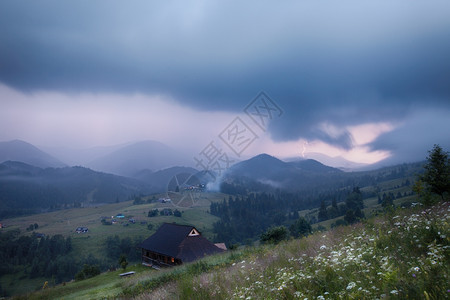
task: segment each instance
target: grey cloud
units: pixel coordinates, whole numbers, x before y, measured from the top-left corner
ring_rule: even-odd
[[[381,136],[369,146],[374,150],[382,150],[389,149],[394,153],[384,164],[410,162],[424,160],[427,155],[427,151],[431,150],[433,144],[439,144],[446,150],[450,149],[450,135],[447,133],[450,126],[450,121],[448,117],[450,114],[450,109],[443,107],[438,107],[431,109],[422,106],[415,108],[414,112],[406,118],[403,124],[391,132]]]
[[[339,3],[314,3],[291,1],[275,5],[264,1],[254,5],[233,1],[221,4],[199,1],[190,4],[169,1],[159,4],[138,1],[125,3],[116,1],[76,1],[62,4],[57,1],[39,1],[19,4],[15,1],[3,1],[0,5],[0,81],[21,90],[49,89],[70,92],[82,91],[128,93],[138,92],[166,94],[187,105],[206,110],[229,110],[240,111],[261,90],[265,90],[286,112],[280,122],[273,122],[269,130],[275,140],[288,140],[302,137],[310,139],[317,138],[346,149],[353,147],[348,132],[334,138],[317,130],[317,125],[325,121],[341,126],[373,121],[387,121],[406,117],[410,107],[418,103],[449,107],[450,91],[450,16],[450,2],[438,1],[432,4],[403,1],[392,3],[346,1]]]

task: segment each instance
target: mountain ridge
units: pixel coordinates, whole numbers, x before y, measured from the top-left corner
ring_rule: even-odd
[[[34,166],[43,168],[50,167],[62,167],[66,166],[66,164],[35,146],[31,144],[21,140],[13,140],[4,142],[0,142],[0,163],[7,161],[20,161]]]
[[[87,163],[87,166],[95,170],[102,171],[118,175],[132,177],[138,172],[142,170],[148,169],[154,172],[155,171],[183,164],[184,161],[181,154],[164,144],[156,141],[148,140],[134,143],[120,148],[110,153],[91,162]]]

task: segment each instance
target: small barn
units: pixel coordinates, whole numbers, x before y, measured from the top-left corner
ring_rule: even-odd
[[[186,225],[180,225],[173,223],[165,223],[151,236],[142,242],[141,246],[142,250],[142,264],[161,266],[172,266],[194,261],[208,255],[224,252],[225,250],[221,249],[201,235],[201,234],[195,227]]]

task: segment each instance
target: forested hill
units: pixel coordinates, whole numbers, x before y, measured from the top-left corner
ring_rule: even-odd
[[[251,243],[271,226],[284,226],[295,231],[295,225],[299,217],[299,211],[306,210],[316,210],[305,216],[307,220],[311,224],[336,218],[331,225],[351,224],[364,218],[364,200],[368,200],[371,205],[379,205],[383,207],[392,206],[394,200],[408,202],[413,194],[412,184],[423,170],[423,163],[404,164],[371,171],[357,172],[345,172],[324,165],[314,160],[305,160],[287,163],[268,155],[260,155],[236,165],[230,169],[221,186],[221,191],[231,196],[218,203],[212,203],[210,207],[210,213],[221,219],[213,224],[217,242],[224,242],[228,245],[236,244]]]
[[[126,200],[132,195],[145,192],[146,188],[142,182],[132,179],[94,171],[87,168],[79,167],[49,168],[43,169],[20,162],[8,161],[0,164],[0,217],[4,218],[23,214],[40,212],[44,210],[68,207],[75,207],[88,204],[109,203]]]
[[[285,162],[266,154],[262,154],[247,160],[239,163],[233,166],[226,172],[221,185],[221,191],[225,193],[234,195],[238,194],[243,195],[256,191],[272,193],[277,191],[281,191],[297,193],[300,192],[305,196],[312,194],[327,193],[343,188],[371,186],[383,181],[411,176],[422,172],[422,162],[398,165],[370,171],[356,172],[344,172],[338,169],[324,165],[317,161],[310,159],[291,162]]]
[[[255,178],[262,177],[270,178],[270,177],[282,174],[284,179],[288,175],[307,175],[328,173],[329,174],[339,174],[343,172],[336,168],[332,168],[312,159],[299,160],[290,162],[285,162],[275,157],[265,154],[260,154],[248,160],[239,163],[231,167],[228,173],[231,174],[238,174],[242,176],[246,176]]]

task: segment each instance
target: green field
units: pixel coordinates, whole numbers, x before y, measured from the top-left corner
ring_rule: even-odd
[[[161,224],[175,222],[179,224],[189,224],[195,226],[206,238],[213,240],[212,224],[220,219],[208,213],[211,203],[220,201],[230,196],[220,193],[201,193],[196,195],[195,202],[188,199],[181,202],[169,203],[152,202],[147,200],[156,199],[164,195],[154,195],[143,198],[145,204],[134,205],[132,201],[81,208],[75,208],[3,220],[3,224],[7,227],[0,230],[6,231],[18,229],[25,235],[30,235],[34,233],[26,229],[31,224],[38,224],[38,228],[34,231],[50,236],[60,234],[66,237],[71,237],[74,252],[84,257],[91,256],[100,260],[104,259],[105,243],[108,237],[117,236],[121,238],[129,237],[133,240],[143,240],[155,232]],[[0,278],[0,285],[11,295],[15,295],[33,291],[42,287],[45,281],[49,281],[50,286],[54,286],[54,280],[46,278],[29,279],[22,271],[11,275],[7,275]],[[101,284],[91,283],[94,289],[100,291],[98,295],[118,294],[116,290],[121,287],[115,285],[126,280],[117,282],[117,274],[109,272],[96,279],[78,283],[71,283],[70,287],[80,286],[96,280],[107,281],[107,284]],[[377,197],[372,197],[364,200],[364,214],[368,217],[382,213],[383,209],[379,203]],[[393,181],[384,185],[380,192],[404,193],[410,191],[410,187],[400,187],[401,181]],[[181,217],[159,215],[154,217],[148,217],[148,212],[155,209],[161,210],[165,208],[177,209],[183,213]],[[300,211],[299,215],[309,219],[313,217],[317,218],[318,208]],[[110,220],[119,213],[123,214],[126,218],[116,219],[117,223],[110,225],[102,225],[102,219]],[[320,226],[330,229],[332,224],[342,217],[314,224],[313,228]],[[416,196],[407,196],[394,201],[397,206],[406,201],[413,202],[417,201]],[[75,233],[76,228],[81,226],[90,228],[88,233]],[[97,291],[92,291],[88,288],[82,288],[88,293],[94,295]],[[134,224],[129,222],[130,217],[136,220]],[[152,230],[147,229],[149,224],[153,225]],[[74,299],[83,295],[74,294]],[[186,207],[186,203],[190,204],[190,207]]]
[[[129,284],[130,281],[135,280],[135,277],[146,276],[150,276],[157,271],[153,269],[137,264],[128,267],[126,271],[134,271],[136,274],[129,277],[122,277],[118,275],[124,272],[122,269],[110,272],[106,272],[92,278],[80,281],[74,281],[45,289],[39,288],[38,293],[28,294],[18,297],[20,299],[64,299],[68,300],[73,299],[104,299],[109,297],[113,297],[121,293],[123,286]],[[44,282],[45,281],[41,281],[41,287]]]
[[[195,206],[189,207],[177,207],[170,203],[153,203],[134,205],[132,201],[97,206],[84,208],[75,208],[9,219],[5,219],[3,223],[6,227],[4,230],[20,229],[22,233],[29,234],[33,234],[25,229],[30,225],[35,223],[39,225],[37,232],[49,235],[54,235],[58,234],[84,240],[88,235],[92,238],[102,238],[109,235],[122,234],[134,236],[143,234],[148,235],[147,225],[139,224],[142,222],[147,222],[155,225],[154,231],[158,225],[167,222],[175,222],[183,224],[191,224],[195,226],[206,235],[210,234],[211,225],[217,219],[208,213],[210,203],[214,201],[220,201],[228,196],[220,193],[204,193],[199,200],[195,202]],[[149,211],[155,209],[163,209],[166,208],[177,209],[182,211],[182,217],[167,216],[147,217]],[[108,220],[120,213],[126,216],[122,220],[115,218],[119,222],[107,227],[100,222],[104,218]],[[80,226],[84,226],[89,228],[89,233],[77,234],[75,229]],[[128,224],[128,218],[135,218],[136,224],[123,225]]]
[[[200,261],[173,268],[157,271],[138,265],[129,267],[127,271],[136,271],[135,275],[125,278],[118,276],[122,271],[108,272],[87,280],[72,282],[23,296],[20,299],[171,299],[294,299],[298,298],[319,299],[446,299],[448,292],[448,279],[449,263],[446,251],[449,242],[448,213],[449,209],[448,202],[441,202],[430,208],[400,208],[355,225],[339,227],[329,231],[316,233],[304,238],[285,241],[276,246],[270,245],[243,248],[218,255],[205,258]],[[418,242],[424,247],[410,247]]]
[[[5,231],[19,229],[23,235],[30,235],[34,233],[27,230],[28,225],[37,223],[39,227],[33,231],[50,236],[60,234],[66,237],[71,237],[74,252],[87,257],[91,255],[98,259],[102,259],[106,238],[117,235],[121,238],[130,237],[133,241],[137,238],[145,239],[155,232],[164,222],[194,225],[206,238],[213,240],[212,225],[218,218],[208,213],[211,201],[220,201],[229,196],[219,193],[201,193],[192,207],[178,207],[170,203],[152,203],[133,205],[133,201],[82,208],[75,208],[3,220],[3,224],[7,227],[0,230]],[[0,284],[10,295],[32,291],[41,286],[47,280],[51,285],[51,280],[42,278],[30,279],[22,273],[0,277]],[[182,212],[182,217],[168,216],[158,216],[149,218],[147,215],[150,210],[156,209],[161,210],[165,208],[177,209]],[[104,217],[109,221],[120,212],[124,215],[124,219],[115,219],[119,222],[112,225],[103,225],[101,221]],[[90,228],[88,233],[76,233],[76,228],[81,226]],[[129,218],[135,218],[136,224],[128,222]],[[153,225],[152,231],[148,229],[148,223]]]

